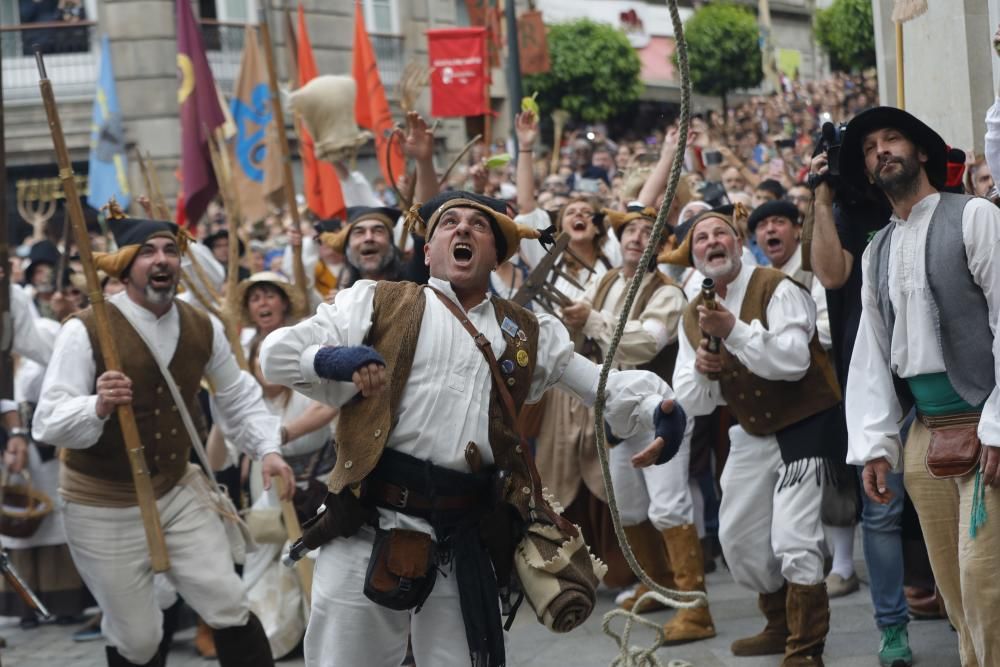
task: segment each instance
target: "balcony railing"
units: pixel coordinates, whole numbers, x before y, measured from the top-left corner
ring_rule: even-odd
[[[2,62],[4,103],[40,102],[37,72],[33,56],[33,44],[39,44],[45,54],[48,74],[59,93],[59,100],[92,100],[96,86],[99,51],[94,21],[83,21],[74,23],[37,23],[0,26],[0,54]],[[200,22],[207,56],[219,89],[229,95],[239,74],[246,24],[204,19]],[[389,97],[393,98],[405,65],[403,36],[377,33],[370,35],[382,83]]]
[[[395,89],[402,75],[405,64],[404,51],[404,36],[387,34],[370,33],[370,38],[375,55],[381,81],[390,99],[395,97]]]
[[[233,89],[234,84],[239,75],[239,70],[244,43],[246,23],[219,21],[212,19],[201,19],[202,36],[207,57],[217,85],[222,92],[228,95]]]
[[[71,22],[32,23],[0,26],[0,57],[2,68],[4,102],[41,102],[38,84],[38,73],[34,57],[35,46],[39,46],[44,54],[48,77],[59,92],[60,99],[85,99],[93,96],[97,72],[97,51],[94,47],[94,22],[90,21]]]

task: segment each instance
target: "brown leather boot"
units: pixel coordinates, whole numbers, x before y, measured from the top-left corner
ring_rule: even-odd
[[[274,667],[274,660],[266,633],[259,619],[251,612],[245,625],[214,630],[215,642],[218,650],[220,667]]]
[[[789,634],[781,667],[822,667],[824,663],[822,657],[829,628],[830,614],[829,601],[825,583],[806,586],[789,582],[786,601],[786,610]]]
[[[663,545],[661,536],[650,521],[646,520],[640,524],[624,527],[627,538],[640,565],[655,582],[667,588],[677,588],[667,552]],[[633,594],[620,603],[620,608],[639,614],[649,613],[667,608],[663,604],[651,599],[644,601],[639,609],[634,607],[642,595],[649,592],[649,588],[640,582]]]
[[[217,655],[213,630],[199,617],[197,623],[196,634],[194,640],[194,645],[197,653],[202,657],[208,659],[215,659]]]
[[[694,525],[688,524],[667,529],[662,532],[674,573],[677,591],[705,591],[704,560],[701,543]],[[714,637],[716,633],[707,602],[705,606],[683,609],[679,609],[673,617],[663,627],[665,645],[675,645]]]
[[[786,606],[787,584],[784,584],[777,592],[758,595],[758,607],[765,617],[766,621],[766,626],[759,634],[734,641],[730,647],[734,656],[784,655],[789,632],[786,617]]]

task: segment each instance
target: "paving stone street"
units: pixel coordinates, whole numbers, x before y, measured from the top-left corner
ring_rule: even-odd
[[[568,635],[555,635],[537,623],[529,607],[523,606],[509,635],[509,664],[515,667],[605,667],[618,655],[614,641],[602,632],[602,617],[614,607],[611,593],[602,590],[598,608],[585,625]],[[719,635],[713,639],[683,646],[662,649],[656,654],[663,667],[667,667],[671,660],[685,661],[696,667],[778,667],[779,657],[735,658],[728,648],[733,639],[760,631],[764,621],[757,610],[755,596],[733,582],[727,570],[721,568],[707,577],[714,617]],[[16,619],[1,619],[0,635],[7,639],[8,647],[0,652],[3,667],[103,667],[105,663],[103,642],[74,643],[70,636],[73,628],[45,625],[30,631],[19,630]],[[828,667],[878,667],[876,655],[879,637],[874,625],[868,587],[863,584],[858,592],[832,601],[831,633],[826,647],[825,662]],[[916,665],[931,667],[959,667],[956,637],[946,621],[921,621],[910,623],[910,638]],[[168,660],[169,667],[210,667],[218,662],[201,659],[193,649],[193,628],[178,634]],[[652,634],[637,630],[633,643],[646,646],[652,642]],[[300,653],[279,663],[284,667],[298,667],[304,664]],[[672,612],[661,612],[648,617],[664,622]],[[866,580],[863,562],[858,562],[859,576]]]

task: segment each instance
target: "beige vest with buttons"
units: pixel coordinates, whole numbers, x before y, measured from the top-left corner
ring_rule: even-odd
[[[117,308],[109,307],[108,312],[125,375],[133,381],[133,408],[155,494],[158,499],[176,485],[187,469],[191,445],[176,405],[149,349]],[[89,448],[66,450],[62,458],[73,489],[90,478],[98,484],[86,484],[86,497],[94,504],[103,499],[110,506],[121,505],[121,485],[131,485],[132,476],[118,417],[112,413],[97,444]],[[174,301],[179,313],[179,336],[176,349],[168,367],[199,429],[203,431],[203,417],[197,397],[202,376],[211,356],[213,340],[213,328],[207,316],[184,302]],[[77,315],[86,328],[94,354],[96,369],[95,379],[106,371],[97,338],[93,311],[88,308]]]
[[[745,431],[756,436],[770,435],[837,405],[841,399],[840,389],[828,358],[815,333],[810,343],[811,363],[804,377],[796,381],[778,381],[768,380],[754,374],[722,345],[722,373],[719,381],[721,392],[734,416]],[[775,269],[757,267],[751,276],[738,318],[747,324],[757,319],[767,329],[767,307],[776,288],[787,276]],[[686,308],[683,319],[683,329],[693,348],[698,349],[702,338],[698,322],[697,307],[703,302],[700,293]]]

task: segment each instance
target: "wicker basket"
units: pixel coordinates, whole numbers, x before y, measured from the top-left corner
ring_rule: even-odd
[[[30,476],[26,470],[20,474],[24,479],[24,484],[11,484],[6,471],[0,472],[0,535],[17,538],[29,538],[37,531],[43,520],[53,509],[53,503],[49,496],[31,484]]]

